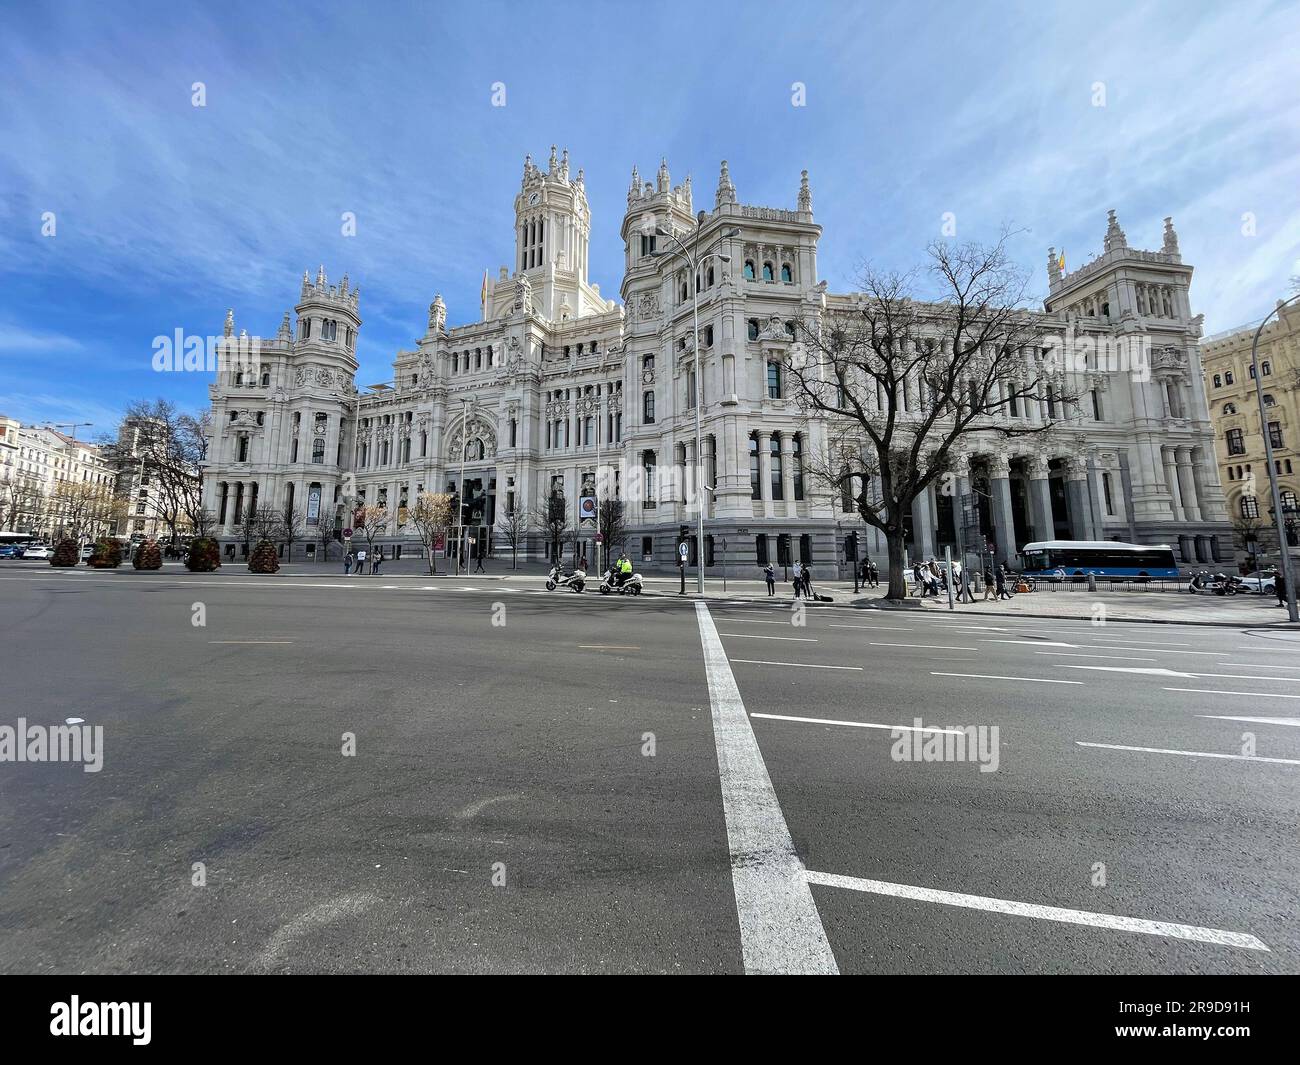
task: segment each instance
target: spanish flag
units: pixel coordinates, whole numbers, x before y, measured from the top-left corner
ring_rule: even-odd
[[[485,268],[481,287],[480,300],[483,313],[486,314],[486,301],[488,281],[488,270]]]
[[[1065,272],[1065,267],[1066,263],[1064,251],[1062,251],[1059,257],[1058,262],[1058,267],[1061,272]]]

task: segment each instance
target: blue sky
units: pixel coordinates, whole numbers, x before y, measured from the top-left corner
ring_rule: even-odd
[[[428,302],[441,291],[453,325],[476,319],[482,270],[512,261],[512,204],[526,151],[543,161],[552,142],[570,148],[572,166],[584,168],[593,215],[592,280],[617,297],[623,255],[618,233],[632,163],[648,174],[666,154],[675,184],[692,173],[698,206],[712,207],[719,160],[727,158],[742,202],[793,208],[801,168],[810,171],[817,221],[824,226],[819,269],[834,291],[850,288],[860,263],[915,265],[951,211],[961,239],[989,239],[1005,223],[1023,229],[1014,251],[1042,290],[1047,245],[1064,248],[1071,270],[1100,250],[1107,208],[1115,208],[1132,246],[1159,248],[1163,216],[1174,215],[1185,260],[1197,266],[1192,298],[1210,333],[1262,317],[1300,271],[1300,8],[1296,3],[772,4],[435,4],[0,2],[0,411],[28,422],[94,422],[82,437],[110,431],[129,402],[163,395],[193,410],[206,405],[206,375],[153,373],[149,362],[155,335],[219,333],[227,306],[250,334],[273,335],[307,267],[361,285],[360,384],[388,380],[393,354],[423,332]],[[506,84],[506,107],[491,106],[492,83]],[[356,213],[356,236],[341,235],[342,212]],[[206,107],[191,106],[192,83],[205,83]],[[792,83],[806,85],[806,106],[792,106]],[[43,213],[54,212],[56,236],[41,235]]]

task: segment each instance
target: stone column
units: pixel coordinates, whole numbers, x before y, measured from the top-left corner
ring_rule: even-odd
[[[1173,448],[1162,447],[1161,452],[1164,468],[1166,485],[1171,497],[1171,508],[1174,521],[1181,522],[1185,520],[1177,471],[1175,452]]]
[[[793,455],[793,438],[790,432],[782,431],[780,438],[781,474],[782,491],[785,504],[785,512],[787,516],[794,517],[796,513],[794,494]]]
[[[995,561],[999,564],[1006,562],[1013,565],[1016,548],[1015,532],[1010,483],[1009,459],[1002,455],[995,455],[989,459],[989,467],[992,515],[995,528]]]
[[[768,517],[773,516],[773,502],[771,496],[771,462],[770,445],[771,435],[770,431],[761,430],[756,433],[759,462],[760,497],[763,505],[764,515]]]
[[[1090,453],[1087,457],[1086,463],[1088,490],[1093,528],[1093,539],[1098,540],[1104,539],[1104,491],[1102,483],[1102,477],[1096,454]]]
[[[928,487],[914,499],[912,506],[913,542],[915,552],[914,559],[927,560],[935,555],[932,511],[930,497],[930,491]]]
[[[1208,453],[1204,447],[1193,447],[1192,454],[1194,484],[1202,521],[1211,522],[1223,522],[1228,520],[1226,502],[1221,484],[1219,471],[1212,448]]]
[[[1195,482],[1191,447],[1178,447],[1174,449],[1178,483],[1185,517],[1188,522],[1200,522],[1202,518]]]
[[[703,475],[706,483],[710,483],[715,492],[717,491],[719,476],[716,467],[715,441],[713,437],[706,434],[703,440]],[[701,486],[707,517],[713,517],[714,511],[714,494],[708,492]],[[710,482],[710,470],[713,466],[712,481]]]
[[[1072,457],[1068,463],[1065,475],[1070,526],[1072,538],[1083,540],[1095,540],[1092,530],[1092,518],[1087,489],[1087,469],[1077,457]]]
[[[1029,462],[1029,497],[1031,516],[1036,541],[1047,541],[1055,539],[1051,504],[1049,459],[1045,456],[1035,456]]]

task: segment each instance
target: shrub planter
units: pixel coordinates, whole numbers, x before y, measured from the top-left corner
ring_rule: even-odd
[[[191,542],[185,564],[191,572],[212,572],[219,568],[221,564],[219,543],[211,538],[197,538]]]
[[[162,555],[160,547],[156,541],[150,540],[142,543],[137,547],[132,561],[133,567],[137,570],[146,570],[154,571],[162,569]]]
[[[109,538],[97,540],[87,563],[89,567],[96,568],[116,568],[121,564],[122,558],[121,545],[117,540]]]
[[[248,568],[251,573],[272,574],[277,572],[280,567],[277,550],[274,544],[266,540],[261,540],[255,547],[249,557]]]
[[[75,567],[79,560],[79,550],[78,543],[71,539],[64,539],[57,544],[50,558],[50,565],[58,567]]]

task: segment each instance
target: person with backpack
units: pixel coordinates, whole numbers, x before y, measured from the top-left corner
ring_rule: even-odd
[[[350,548],[346,553],[344,559],[344,574],[349,576],[356,558]]]
[[[800,575],[805,597],[809,599],[817,599],[813,589],[812,574],[806,562],[800,562]]]

